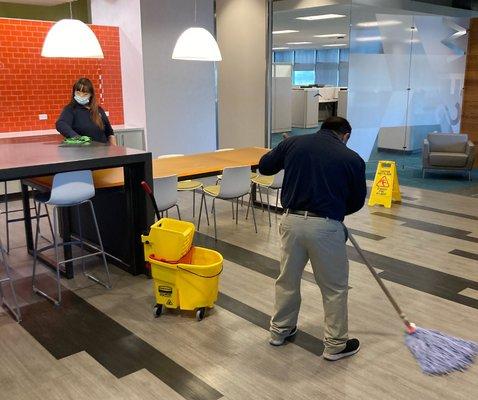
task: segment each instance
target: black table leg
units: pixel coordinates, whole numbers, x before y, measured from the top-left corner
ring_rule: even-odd
[[[150,226],[154,221],[154,214],[152,205],[147,200],[146,195],[141,186],[141,181],[146,181],[151,187],[153,186],[152,169],[152,161],[151,154],[147,154],[147,159],[142,163],[129,164],[124,166],[124,185],[126,201],[126,208],[125,223],[128,228],[128,243],[131,247],[129,252],[130,256],[128,272],[135,275],[140,274],[145,272],[145,266],[143,245],[141,241],[141,235],[148,230]]]
[[[30,207],[29,190],[27,184],[26,186],[22,181],[21,185],[22,195],[22,200],[24,216],[24,223],[27,249],[30,254],[32,254],[34,245],[33,238],[31,218]]]

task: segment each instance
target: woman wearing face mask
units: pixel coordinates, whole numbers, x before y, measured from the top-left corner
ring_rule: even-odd
[[[88,78],[81,78],[73,85],[71,101],[63,110],[56,123],[56,127],[57,131],[67,138],[73,138],[81,136],[88,136],[94,141],[116,145],[116,140],[110,123],[104,111],[98,104],[95,95],[93,84]]]

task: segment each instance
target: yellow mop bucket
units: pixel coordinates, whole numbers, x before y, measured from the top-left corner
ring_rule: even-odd
[[[192,246],[190,251],[182,258],[175,263],[159,260],[156,255],[148,257],[147,261],[150,263],[152,276],[154,280],[154,287],[157,305],[153,308],[155,316],[160,317],[163,307],[170,308],[179,308],[183,310],[196,310],[196,318],[201,321],[205,315],[206,308],[212,308],[217,298],[218,292],[219,276],[222,271],[223,263],[223,258],[221,254],[209,249]]]
[[[191,247],[195,231],[195,227],[193,223],[167,218],[162,218],[151,226],[149,235],[142,235],[142,241],[144,245],[145,262],[153,254],[156,259],[169,262],[176,262],[188,253]]]

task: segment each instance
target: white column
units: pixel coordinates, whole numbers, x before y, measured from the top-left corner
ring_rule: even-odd
[[[218,43],[222,53],[223,61],[218,64],[218,96],[219,146],[223,148],[231,147],[264,146],[265,142],[266,103],[267,33],[267,0],[217,0],[217,35]]]
[[[120,47],[124,119],[125,125],[141,127],[146,128],[145,98],[144,87],[141,24],[140,0],[91,0],[91,5],[92,23],[99,25],[115,26],[119,27],[120,35]]]
[[[184,30],[195,25],[208,29],[212,34],[214,26],[213,0],[197,0],[197,17],[195,23],[194,8],[194,0],[141,0],[141,12],[145,89],[149,149],[154,156],[171,153],[181,153],[188,154],[215,150],[216,146],[215,81],[214,64],[210,62],[175,60],[171,58],[176,41]]]

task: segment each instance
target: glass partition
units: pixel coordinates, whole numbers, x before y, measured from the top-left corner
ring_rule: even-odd
[[[349,83],[347,116],[354,129],[349,145],[369,163],[369,170],[373,172],[379,159],[395,160],[403,178],[421,178],[423,141],[430,132],[459,133],[462,93],[464,81],[465,55],[469,17],[454,17],[455,13],[464,14],[450,8],[439,8],[443,15],[434,15],[422,11],[436,12],[437,8],[430,8],[421,10],[385,8],[381,6],[365,5],[360,1],[354,0],[351,16],[351,34],[349,68]]]
[[[272,121],[276,120],[275,114],[281,113],[282,124],[275,124],[270,134],[270,145],[274,146],[288,136],[314,133],[319,129],[323,120],[331,115],[343,116],[351,122],[353,130],[349,145],[367,161],[370,174],[374,171],[378,160],[396,160],[400,174],[407,174],[411,177],[421,177],[421,154],[424,140],[430,132],[459,133],[469,19],[473,12],[414,1],[403,2],[396,0],[383,1],[369,0],[336,1],[308,0],[284,0],[272,3],[272,58],[274,65],[287,64],[290,72],[290,81],[271,93]],[[285,96],[287,101],[279,101],[277,96]]]
[[[291,69],[289,93],[285,92],[285,83],[281,82],[281,90],[277,90],[278,80],[272,77],[271,84],[271,106],[272,128],[270,134],[270,146],[274,147],[286,136],[314,133],[319,129],[323,120],[337,113],[339,109],[346,109],[346,97],[339,95],[339,87],[346,88],[348,79],[350,14],[351,0],[335,1],[332,6],[330,1],[298,0],[286,0],[273,3],[272,28],[272,72],[277,65],[289,64]],[[343,104],[339,105],[339,97]]]

